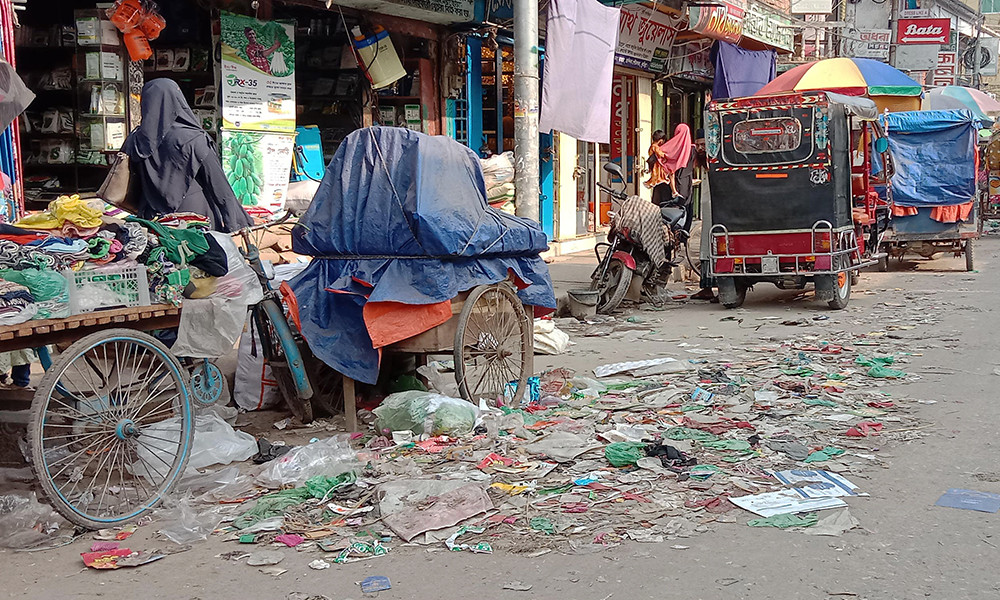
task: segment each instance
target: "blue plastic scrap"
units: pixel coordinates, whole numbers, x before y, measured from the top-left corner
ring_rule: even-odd
[[[361,589],[363,593],[372,593],[391,589],[391,584],[389,578],[384,576],[369,576],[360,582]]]
[[[1000,508],[1000,495],[996,494],[964,489],[948,489],[946,493],[941,496],[936,503],[937,506],[947,507],[991,513],[997,513]]]

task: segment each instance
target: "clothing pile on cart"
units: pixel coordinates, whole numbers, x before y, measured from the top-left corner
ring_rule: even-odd
[[[13,325],[33,319],[56,318],[93,310],[163,303],[179,305],[186,299],[246,297],[257,282],[231,270],[231,262],[243,263],[231,236],[208,231],[207,219],[190,213],[172,214],[153,221],[135,218],[97,199],[82,199],[77,196],[61,196],[49,204],[47,210],[28,215],[13,224],[0,224],[0,325]]]

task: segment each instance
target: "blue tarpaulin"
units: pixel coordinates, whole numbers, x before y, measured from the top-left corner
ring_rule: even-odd
[[[913,111],[890,113],[879,118],[887,130],[890,150],[896,171],[892,179],[892,200],[897,205],[911,207],[952,206],[966,203],[973,199],[976,191],[976,147],[979,124],[969,110],[948,110],[944,111]]]
[[[527,305],[556,308],[549,272],[539,253],[547,249],[546,237],[536,223],[489,208],[479,159],[470,149],[445,136],[429,136],[399,128],[372,127],[355,131],[346,138],[331,161],[310,208],[293,231],[293,251],[315,257],[311,264],[290,283],[298,301],[303,334],[315,355],[336,370],[361,382],[377,382],[379,357],[366,327],[362,310],[366,302],[390,301],[416,305],[434,304],[452,299],[465,290],[507,279],[509,271],[529,285],[518,293]]]

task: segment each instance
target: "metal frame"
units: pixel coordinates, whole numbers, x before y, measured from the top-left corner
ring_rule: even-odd
[[[709,269],[712,277],[775,277],[833,275],[863,268],[877,264],[878,252],[870,258],[835,269],[831,266],[844,262],[835,260],[837,257],[857,255],[859,251],[856,229],[849,227],[834,229],[829,221],[822,220],[816,222],[810,230],[788,230],[774,231],[730,233],[723,224],[715,224],[710,231],[711,236]],[[748,235],[776,235],[794,233],[809,233],[812,247],[816,247],[816,235],[821,229],[831,234],[831,248],[834,247],[833,236],[838,235],[837,247],[850,246],[839,250],[827,252],[787,253],[776,254],[770,251],[766,254],[729,254],[731,236]],[[781,259],[794,260],[794,270],[771,273],[759,272],[747,272],[745,268],[747,259],[763,261],[764,257],[777,257],[780,265]],[[800,261],[808,262],[804,259],[811,257],[813,263],[818,256],[826,256],[830,258],[831,270],[806,270],[801,268]],[[717,259],[728,259],[741,260],[740,267],[744,271],[736,271],[736,263],[732,272],[717,272],[714,265]],[[720,237],[725,237],[727,252],[724,256],[717,254],[715,240]]]

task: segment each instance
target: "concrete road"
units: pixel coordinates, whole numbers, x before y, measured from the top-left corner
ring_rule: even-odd
[[[90,542],[85,538],[68,547],[42,553],[0,553],[0,596],[15,598],[153,598],[221,600],[282,599],[292,592],[324,595],[334,600],[363,597],[356,583],[368,575],[390,576],[393,589],[379,593],[380,599],[485,598],[555,598],[568,600],[701,599],[977,599],[1000,598],[1000,515],[935,507],[933,502],[949,487],[1000,493],[997,433],[1000,408],[996,392],[1000,384],[1000,322],[992,319],[1000,290],[1000,239],[984,239],[978,249],[979,272],[965,273],[962,259],[947,258],[895,265],[889,273],[865,273],[847,311],[831,312],[815,301],[796,299],[797,293],[763,289],[751,291],[744,309],[730,312],[706,302],[674,303],[663,310],[635,313],[644,319],[662,319],[658,329],[667,337],[711,345],[710,335],[725,335],[728,342],[751,344],[782,332],[773,327],[741,328],[719,319],[733,314],[749,322],[768,315],[791,319],[825,315],[831,342],[840,331],[868,332],[893,323],[893,311],[917,307],[938,322],[912,343],[926,349],[906,367],[922,375],[918,382],[883,389],[936,404],[920,404],[915,414],[928,425],[912,441],[893,444],[882,456],[889,468],[868,471],[859,482],[872,497],[850,500],[851,512],[863,526],[840,537],[820,537],[728,524],[682,542],[688,549],[671,549],[672,544],[627,544],[598,554],[566,555],[555,552],[534,558],[502,552],[492,555],[424,551],[419,548],[399,548],[383,558],[313,572],[306,566],[317,554],[286,551],[285,574],[276,578],[214,556],[234,548],[215,539],[138,569],[102,572],[84,571],[78,555]],[[566,356],[537,358],[535,367],[564,366],[582,371],[610,361],[648,358],[676,348],[676,343],[626,343],[612,338],[581,338]],[[587,281],[593,258],[587,255],[557,259],[551,269],[558,288],[564,290]],[[129,542],[137,548],[156,548],[151,527],[143,527]],[[502,590],[503,583],[516,580],[533,587],[528,591]]]

